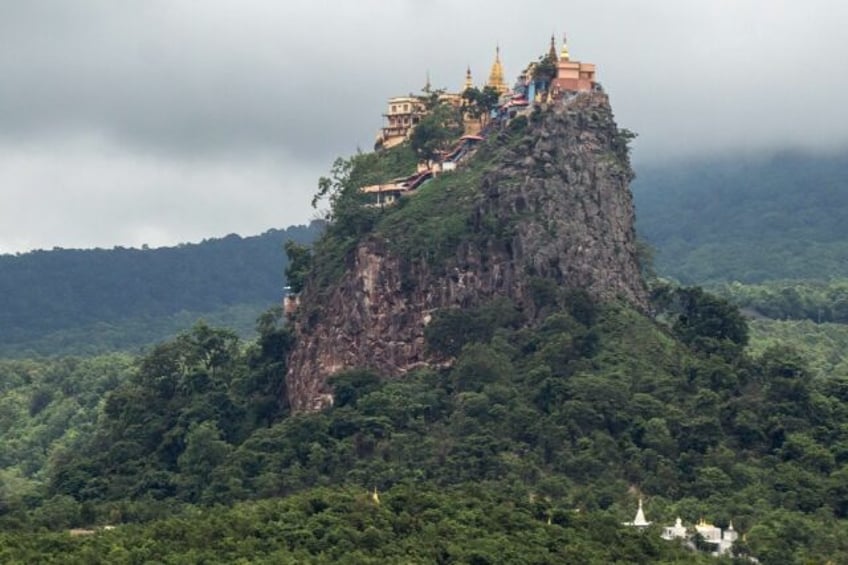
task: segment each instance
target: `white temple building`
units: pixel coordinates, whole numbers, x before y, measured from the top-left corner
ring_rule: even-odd
[[[695,535],[699,535],[703,541],[710,549],[710,553],[715,556],[721,556],[730,555],[733,544],[739,539],[739,534],[734,528],[732,520],[729,524],[727,529],[722,529],[702,519],[691,529],[683,525],[681,518],[677,517],[674,525],[664,527],[661,534],[662,538],[669,541],[678,539],[683,540],[688,547],[694,550],[696,546],[693,539]],[[649,526],[652,522],[647,521],[643,507],[643,502],[640,497],[638,508],[634,520],[630,522],[624,522],[622,525],[643,529]],[[757,563],[756,559],[749,556],[748,560]]]
[[[708,523],[702,519],[695,527],[696,532],[701,535],[705,542],[712,546],[715,546],[714,555],[722,555],[729,554],[733,544],[738,538],[738,534],[735,530],[731,521],[725,531],[720,528]]]
[[[681,517],[677,517],[674,526],[669,526],[664,528],[661,537],[666,540],[685,539],[688,537],[688,532],[686,527],[682,525]]]
[[[623,525],[639,528],[644,528],[650,525],[652,522],[647,521],[643,510],[643,503],[642,498],[639,498],[638,509],[635,517],[632,522],[624,522]]]

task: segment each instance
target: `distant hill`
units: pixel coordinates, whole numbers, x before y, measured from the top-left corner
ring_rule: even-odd
[[[756,160],[732,158],[670,164],[665,166],[638,167],[633,189],[637,212],[637,231],[656,249],[655,265],[658,272],[686,283],[702,284],[725,281],[759,282],[777,279],[828,279],[848,276],[848,172],[848,156],[814,156],[795,153],[784,153]]]
[[[303,243],[313,240],[323,227],[319,222],[306,226],[294,226],[284,230],[272,229],[258,236],[242,237],[234,234],[197,243],[157,249],[130,249],[124,248],[84,250],[58,249],[0,256],[0,355],[29,354],[92,353],[117,349],[131,349],[167,338],[189,326],[200,317],[241,330],[251,327],[257,314],[280,301],[283,292],[286,258],[282,245],[289,238]]]
[[[0,256],[0,356],[22,356],[36,354],[90,354],[116,350],[130,350],[171,337],[199,318],[249,334],[256,315],[281,299],[286,258],[281,246],[288,239],[309,243],[323,228],[321,223],[273,230],[254,237],[229,236],[170,248],[138,249],[53,250]],[[848,277],[848,175],[848,156],[825,157],[786,153],[756,160],[730,158],[637,167],[637,180],[632,184],[637,211],[637,231],[654,247],[656,271],[689,284],[709,284],[736,280],[749,283],[790,279],[831,279]]]

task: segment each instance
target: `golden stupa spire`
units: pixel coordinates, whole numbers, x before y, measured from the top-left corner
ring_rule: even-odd
[[[471,70],[469,65],[467,68],[465,81],[464,86],[464,90],[467,90],[473,88],[473,83]]]
[[[548,55],[551,60],[556,61],[558,60],[555,36],[552,32],[550,46]]]
[[[375,486],[371,496],[373,502],[379,505],[380,504],[380,500],[377,488]]]
[[[567,38],[566,34],[563,34],[563,46],[562,50],[560,54],[560,59],[567,61],[570,60],[569,52],[568,49]]]
[[[504,93],[509,89],[504,79],[504,73],[500,58],[500,50],[499,45],[496,48],[496,57],[491,69],[487,85],[495,89],[500,94]]]

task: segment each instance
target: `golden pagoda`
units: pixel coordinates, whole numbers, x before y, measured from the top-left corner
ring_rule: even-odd
[[[504,94],[510,89],[504,79],[504,71],[499,57],[500,51],[498,45],[496,48],[496,57],[491,69],[488,81],[487,86],[491,87],[496,90],[500,94]]]

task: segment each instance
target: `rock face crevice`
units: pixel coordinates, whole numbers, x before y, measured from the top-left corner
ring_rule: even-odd
[[[633,177],[629,163],[625,138],[616,126],[606,94],[597,90],[554,103],[531,116],[528,126],[482,177],[477,198],[468,219],[470,237],[460,243],[445,264],[410,263],[393,254],[377,233],[358,243],[344,276],[331,288],[319,291],[307,283],[300,299],[311,315],[299,317],[295,327],[297,342],[289,360],[286,381],[289,404],[294,412],[318,409],[330,399],[327,378],[344,369],[369,368],[387,377],[395,377],[421,365],[442,361],[429,356],[424,343],[424,329],[437,309],[470,307],[497,296],[509,297],[520,308],[534,308],[527,295],[530,277],[545,277],[566,288],[583,289],[598,300],[624,299],[640,308],[646,308],[646,294],[637,263],[632,196],[628,186]]]

